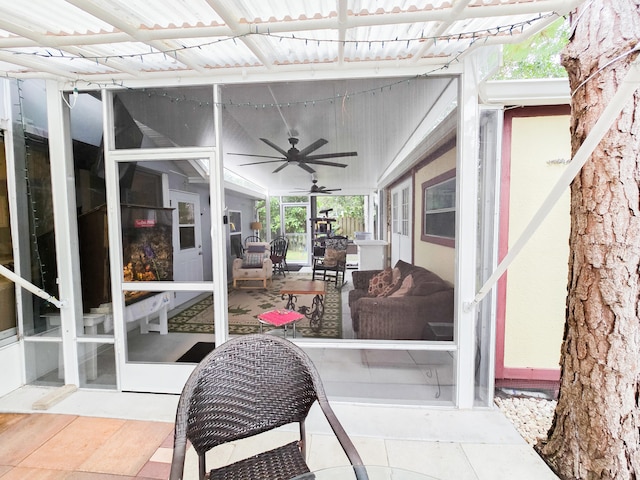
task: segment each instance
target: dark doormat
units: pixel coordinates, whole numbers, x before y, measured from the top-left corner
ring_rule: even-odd
[[[287,271],[294,272],[295,272],[299,271],[302,267],[302,265],[296,264],[298,265],[295,264],[291,265],[287,265]]]
[[[177,362],[192,363],[198,363],[208,354],[215,348],[215,343],[209,342],[197,342],[194,346],[190,348],[187,352],[177,359]]]

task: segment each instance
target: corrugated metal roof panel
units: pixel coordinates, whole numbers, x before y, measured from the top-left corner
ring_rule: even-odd
[[[5,21],[28,29],[37,34],[62,35],[85,34],[114,31],[114,27],[107,22],[101,20],[64,0],[31,0],[27,2],[11,2],[11,5],[7,5],[0,8]]]
[[[31,0],[0,6],[0,59],[4,75],[48,75],[72,77],[81,83],[87,75],[91,82],[142,78],[206,75],[216,69],[221,74],[246,74],[253,71],[274,73],[309,70],[309,65],[339,64],[341,68],[335,70],[337,77],[347,69],[388,69],[394,76],[405,65],[415,68],[428,65],[431,71],[436,58],[443,67],[456,60],[470,48],[490,39],[494,43],[528,35],[579,5],[583,0],[399,0],[155,0],[151,5],[147,0]]]

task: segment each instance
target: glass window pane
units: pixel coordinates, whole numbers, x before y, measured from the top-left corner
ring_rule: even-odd
[[[25,350],[26,384],[46,386],[60,386],[64,385],[64,375],[63,358],[61,349],[62,345],[61,342],[46,342],[26,341],[24,345]]]
[[[426,189],[425,196],[426,205],[428,210],[435,210],[455,207],[455,198],[456,194],[455,185],[455,178]]]
[[[194,204],[189,202],[178,202],[179,216],[179,220],[180,224],[194,224]]]
[[[182,362],[180,358],[198,342],[212,342],[214,331],[214,320],[212,296],[211,292],[185,291],[177,292],[165,291],[163,292],[148,292],[150,296],[125,307],[124,317],[128,326],[126,334],[127,362],[164,363]],[[193,335],[184,335],[186,332]]]
[[[455,212],[443,212],[441,213],[435,213],[427,214],[425,218],[425,234],[430,235],[451,238],[455,238]]]
[[[444,351],[400,350],[379,350],[319,349],[305,348],[314,362],[325,385],[327,395],[336,399],[342,398],[351,401],[394,403],[400,401],[407,403],[451,406],[455,405],[455,358],[453,352]],[[347,370],[344,365],[350,365]]]
[[[180,237],[180,249],[185,250],[183,249],[195,248],[195,227],[180,227],[179,231]]]
[[[209,86],[197,86],[195,87],[131,89],[115,93],[113,103],[115,122],[115,149],[157,148],[205,146],[215,146],[213,107],[213,88]]]
[[[10,228],[9,205],[7,185],[7,165],[5,153],[5,146],[2,136],[0,136],[0,264],[8,269],[13,270],[13,253],[11,232]],[[0,341],[6,338],[17,335],[15,292],[15,287],[13,283],[4,277],[0,276]]]
[[[91,343],[78,343],[78,357],[80,381],[80,387],[85,388],[116,389],[115,351],[114,345],[110,344]]]
[[[119,172],[120,178],[119,182],[121,203],[132,205],[148,206],[153,207],[162,207],[162,177],[160,172],[150,170],[146,169],[135,162],[124,162],[119,165]]]
[[[423,186],[424,210],[424,221],[423,234],[451,239],[455,239],[455,213],[456,191],[456,179],[455,176],[434,185]]]
[[[57,275],[57,259],[55,249],[55,236],[51,185],[50,162],[47,148],[38,141],[27,139],[24,145],[26,153],[16,147],[15,156],[18,170],[24,169],[25,177],[19,177],[21,184],[16,187],[25,191],[26,198],[26,217],[23,225],[29,237],[30,252],[23,259],[21,276],[55,297],[59,298]],[[50,322],[46,321],[44,315],[49,314],[59,315],[59,310],[51,304],[35,295],[25,293],[27,299],[31,296],[31,303],[23,302],[24,323],[23,323],[25,335],[38,335],[50,328]]]

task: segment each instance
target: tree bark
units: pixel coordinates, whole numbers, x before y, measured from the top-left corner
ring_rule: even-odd
[[[640,479],[640,412],[639,408],[640,352],[640,186],[640,101],[638,91],[612,126],[571,185],[571,223],[568,291],[565,331],[561,354],[561,383],[557,406],[547,441],[539,443],[536,448],[561,479]],[[573,97],[571,126],[572,152],[576,152],[624,78],[639,52],[631,52],[640,41],[640,0],[593,0],[583,4],[573,18],[574,30],[561,59],[568,72]]]

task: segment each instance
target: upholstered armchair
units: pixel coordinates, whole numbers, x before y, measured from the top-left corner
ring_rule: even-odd
[[[243,257],[234,259],[232,267],[233,285],[234,288],[243,288],[238,285],[238,281],[262,281],[263,288],[267,289],[267,281],[272,279],[273,268],[273,264],[270,258],[270,244],[267,242],[247,242]],[[248,288],[255,287],[255,285],[244,286]]]

